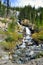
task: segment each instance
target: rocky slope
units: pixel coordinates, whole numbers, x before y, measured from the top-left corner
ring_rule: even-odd
[[[15,62],[15,64],[10,61],[7,62],[9,63],[1,64],[0,65],[43,65],[43,58],[41,58],[39,59],[32,60],[25,64],[16,64]]]

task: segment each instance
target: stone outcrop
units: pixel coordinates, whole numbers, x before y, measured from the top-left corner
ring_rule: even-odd
[[[31,23],[28,19],[25,19],[21,21],[21,25],[23,25],[29,27],[29,28],[33,34],[35,32],[35,28],[36,28],[35,24]]]

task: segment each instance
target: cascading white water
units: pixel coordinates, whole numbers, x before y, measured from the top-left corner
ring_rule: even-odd
[[[27,26],[26,29],[26,35],[31,35],[31,32]]]
[[[26,31],[26,34],[24,38],[23,39],[22,45],[19,47],[24,48],[26,47],[26,43],[24,42],[28,42],[30,45],[31,41],[31,32],[29,28],[28,27],[24,27]]]
[[[21,46],[19,47],[24,48],[25,48],[25,45],[24,38]]]

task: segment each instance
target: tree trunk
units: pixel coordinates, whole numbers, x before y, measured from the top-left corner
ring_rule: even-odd
[[[9,0],[7,0],[7,17],[9,14]]]

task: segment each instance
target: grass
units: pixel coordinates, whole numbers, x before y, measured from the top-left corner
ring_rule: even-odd
[[[38,30],[42,30],[43,28],[43,19],[40,23],[40,21],[36,21],[35,23],[36,27]]]
[[[5,33],[1,30],[0,29],[0,34],[4,34]]]
[[[39,58],[43,57],[43,52],[42,51],[38,53],[35,57],[36,58],[34,59]]]

